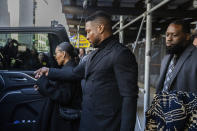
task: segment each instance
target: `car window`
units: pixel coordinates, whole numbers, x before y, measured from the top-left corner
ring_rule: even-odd
[[[37,33],[31,34],[25,33],[21,34],[17,33],[11,33],[7,34],[0,34],[0,69],[9,70],[34,70],[44,66],[50,67],[50,57],[52,52],[50,50],[50,45],[49,34],[45,33]]]

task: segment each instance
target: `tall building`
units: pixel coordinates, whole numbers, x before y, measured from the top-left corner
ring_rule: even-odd
[[[10,15],[8,11],[8,5],[7,0],[0,0],[0,27],[6,27],[10,26]],[[10,35],[4,34],[0,34],[0,48],[2,45],[3,47],[6,42],[8,37],[10,37]]]
[[[33,26],[33,0],[20,0],[19,3],[19,26]]]
[[[0,27],[10,26],[10,15],[8,11],[8,5],[7,0],[0,0]]]
[[[29,26],[33,26],[33,0],[20,0],[19,3],[19,26],[22,27]],[[34,34],[27,34],[23,35],[25,34],[21,35],[19,33],[18,37],[19,41],[23,44],[28,46],[29,45],[33,43],[33,41],[32,41],[34,36],[32,35]],[[29,48],[31,48],[30,46]],[[30,42],[32,43],[29,43]]]

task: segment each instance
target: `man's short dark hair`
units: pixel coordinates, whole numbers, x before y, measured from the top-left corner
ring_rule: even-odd
[[[169,24],[181,25],[182,27],[182,31],[185,33],[189,33],[190,35],[190,26],[189,22],[182,20],[176,20],[172,22]]]
[[[111,21],[111,15],[110,15],[103,11],[96,11],[96,12],[86,18],[86,22],[91,21],[100,20],[98,19],[102,20],[101,19],[105,21],[107,25],[112,26]]]

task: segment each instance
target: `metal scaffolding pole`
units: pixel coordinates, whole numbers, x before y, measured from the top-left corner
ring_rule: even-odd
[[[154,11],[164,5],[170,1],[172,0],[163,0],[162,2],[158,4],[154,7],[148,11],[144,12],[144,13],[137,17],[133,20],[128,23],[118,30],[112,34],[114,34],[114,35],[118,33],[119,32],[132,24],[142,18],[143,18],[143,16],[153,12]]]
[[[119,21],[114,25],[113,24],[112,29],[116,29],[114,28],[121,22]]]
[[[150,103],[149,104],[150,100],[150,68],[151,52],[151,46],[152,30],[152,17],[150,13],[147,15],[146,22],[146,35],[145,52],[145,68],[144,85],[144,90],[145,88],[144,97],[144,121],[146,120],[145,117],[145,112],[148,108]],[[150,0],[147,0],[147,12],[149,12],[151,8],[151,4]]]
[[[138,33],[136,40],[133,47],[133,52],[134,52],[138,42],[142,29],[145,19],[146,16],[144,16],[141,23]]]
[[[124,31],[123,30],[119,32],[119,42],[122,43],[124,42]],[[124,23],[124,19],[123,16],[120,16],[120,28],[122,28]]]
[[[80,25],[77,25],[77,31],[78,29],[77,36],[77,45],[78,43],[77,48],[81,47],[80,46],[80,34],[79,33]]]

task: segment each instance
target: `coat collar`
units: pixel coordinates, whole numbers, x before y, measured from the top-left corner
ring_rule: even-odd
[[[108,43],[113,39],[114,39],[114,36],[112,35],[110,36],[101,42],[98,46],[99,49],[101,49],[105,48]]]
[[[156,93],[157,92],[158,93],[162,90],[165,78],[166,74],[166,72],[168,68],[169,63],[172,57],[173,56],[169,54],[165,56],[161,64],[160,75],[158,82],[157,89]]]
[[[97,49],[96,51],[92,53],[87,62],[85,71],[86,73],[85,72],[85,77],[87,77],[91,72],[95,71],[97,64],[98,66],[99,61],[101,61],[107,54],[111,52],[111,48],[113,47],[115,39],[111,39],[114,37],[112,37],[106,42],[108,42],[104,48]],[[97,52],[102,54],[93,61],[90,60],[92,60],[92,56],[93,57],[97,54]]]
[[[73,66],[77,64],[73,61],[75,60],[69,60],[67,63],[62,66],[62,68],[69,66]]]

